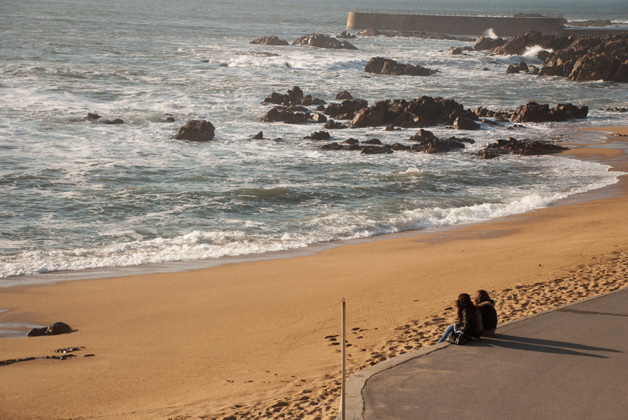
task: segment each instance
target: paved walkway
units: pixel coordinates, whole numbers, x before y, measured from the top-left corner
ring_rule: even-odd
[[[500,327],[494,336],[466,346],[455,346],[444,343],[398,357],[356,373],[347,382],[347,420],[380,420],[497,419],[628,419],[628,288],[612,294],[567,306]]]

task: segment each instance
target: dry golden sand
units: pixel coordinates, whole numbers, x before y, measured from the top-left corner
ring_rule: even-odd
[[[544,209],[492,222],[423,234],[415,234],[342,246],[313,255],[276,260],[236,264],[187,272],[68,282],[56,285],[21,287],[0,290],[1,322],[29,322],[43,325],[62,320],[78,330],[72,334],[47,337],[0,339],[0,360],[53,355],[56,348],[83,347],[74,359],[62,360],[41,359],[0,366],[0,419],[254,419],[258,418],[331,419],[337,415],[339,391],[339,342],[341,298],[347,298],[349,372],[435,342],[453,315],[451,305],[459,293],[485,288],[493,294],[502,321],[518,318],[590,296],[619,289],[628,283],[628,237],[626,180],[622,177],[619,185],[608,189],[614,196]],[[605,146],[586,146],[567,152],[578,157],[603,161],[624,172],[628,167],[623,137],[612,137]],[[615,127],[607,130],[628,136],[628,129]]]

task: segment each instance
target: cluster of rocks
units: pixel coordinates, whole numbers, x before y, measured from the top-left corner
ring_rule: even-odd
[[[489,50],[496,54],[505,55],[521,55],[530,47],[539,46],[547,50],[538,56],[544,62],[538,74],[542,76],[560,76],[576,81],[583,81],[598,80],[628,83],[628,33],[607,34],[602,36],[566,36],[550,34],[544,35],[539,32],[531,32],[513,37],[508,40],[479,37],[474,46],[474,50]]]
[[[264,122],[282,122],[290,124],[305,124],[310,122],[327,123],[325,128],[332,129],[347,128],[347,126],[332,120],[330,122],[325,115],[343,120],[348,120],[352,119],[357,111],[368,106],[368,101],[361,99],[354,99],[348,91],[339,92],[335,97],[340,100],[345,99],[340,103],[330,103],[328,106],[323,99],[314,98],[310,95],[304,95],[303,91],[296,85],[283,94],[274,92],[263,100],[262,104],[274,104],[279,105],[270,109],[260,120]],[[317,106],[314,110],[307,108],[307,106]]]
[[[614,107],[612,108],[608,108],[604,111],[611,112],[616,112],[623,113],[628,112],[628,108],[626,107]]]
[[[553,109],[547,104],[539,104],[533,101],[530,101],[514,110],[506,111],[494,111],[481,107],[475,108],[474,113],[479,117],[486,117],[493,118],[500,121],[508,121],[516,123],[537,122],[560,122],[572,119],[585,119],[588,114],[588,107],[574,105],[570,103],[564,104],[557,104]]]
[[[473,48],[471,47],[466,46],[464,47],[450,47],[450,51],[452,55],[461,55],[465,54],[465,52],[473,51]]]
[[[388,144],[384,144],[378,139],[370,139],[363,142],[353,138],[348,139],[341,142],[333,142],[325,144],[320,148],[323,150],[346,151],[358,151],[363,154],[390,154],[397,151],[420,152],[432,154],[437,153],[444,153],[456,150],[464,149],[466,144],[472,144],[476,142],[469,138],[464,138],[452,137],[445,139],[438,138],[432,132],[421,129],[407,140],[416,143],[411,145],[400,143]],[[326,135],[322,135],[318,140],[325,140],[330,138],[327,132]],[[317,132],[305,138],[312,139],[321,132]]]
[[[282,122],[292,124],[323,123],[326,130],[386,126],[387,130],[392,130],[396,127],[403,128],[415,128],[442,125],[461,130],[477,130],[481,128],[478,122],[482,117],[487,122],[510,122],[515,123],[538,122],[559,122],[574,119],[586,119],[589,107],[570,104],[559,104],[552,108],[547,104],[540,104],[531,101],[513,110],[505,111],[495,111],[480,107],[473,110],[466,109],[454,100],[426,96],[410,100],[387,100],[375,102],[371,105],[364,99],[354,99],[349,92],[343,91],[336,96],[337,99],[347,98],[340,102],[326,104],[323,100],[304,95],[299,86],[295,86],[283,94],[274,92],[264,100],[263,104],[279,104],[268,111],[260,120],[267,122]],[[308,105],[319,105],[313,110],[306,107]],[[347,124],[336,120],[350,120]],[[496,121],[486,120],[487,117]]]
[[[262,104],[274,104],[288,106],[296,106],[301,105],[305,106],[316,105],[325,105],[326,103],[323,99],[314,98],[310,95],[304,95],[303,91],[298,86],[294,86],[285,93],[287,94],[282,94],[275,92],[272,93],[263,100]]]
[[[378,74],[395,75],[426,76],[436,73],[439,71],[423,67],[419,65],[406,64],[398,63],[397,61],[380,57],[372,57],[365,67],[365,72]]]
[[[521,62],[517,64],[510,64],[506,71],[507,74],[517,74],[522,72],[525,73],[537,74],[539,73],[539,69],[535,66],[529,66],[525,61],[521,61]]]
[[[285,46],[289,45],[288,41],[281,39],[276,36],[265,36],[251,41],[251,44],[265,45],[276,46]]]
[[[349,33],[349,32],[345,30],[336,36],[336,38],[343,39],[355,39],[357,35]]]
[[[98,114],[89,112],[86,117],[82,118],[75,119],[71,119],[71,122],[82,122],[87,121],[92,123],[96,123],[114,125],[124,124],[123,120],[119,118],[111,119],[103,118]]]
[[[299,38],[292,43],[292,45],[298,45],[315,47],[319,48],[336,49],[346,49],[357,50],[357,47],[347,41],[341,41],[335,38],[323,34],[315,33],[313,34],[309,34]],[[265,36],[251,41],[251,44],[281,46],[289,45],[288,41],[281,39],[276,36]],[[351,38],[345,32],[345,38]]]
[[[387,126],[391,125],[404,128],[421,127],[440,125],[450,125],[462,129],[476,129],[480,127],[475,121],[479,120],[476,114],[470,110],[465,109],[462,105],[451,99],[435,98],[424,96],[410,101],[402,100],[388,100],[376,102],[369,107],[361,109],[357,112],[349,124],[353,128],[364,127]]]
[[[500,139],[485,148],[477,153],[478,156],[485,159],[492,159],[502,155],[510,154],[515,155],[523,155],[527,156],[532,155],[542,155],[563,152],[561,151],[568,150],[568,148],[548,142],[540,141],[534,141],[529,139],[519,140],[512,138]]]
[[[47,327],[35,328],[32,329],[27,333],[27,337],[43,336],[48,335],[58,335],[63,334],[70,333],[74,331],[67,323],[61,322],[55,322]]]

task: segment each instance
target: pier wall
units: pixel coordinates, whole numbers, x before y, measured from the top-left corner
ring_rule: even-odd
[[[563,17],[533,17],[483,16],[415,14],[375,13],[350,11],[347,22],[347,29],[357,30],[368,29],[410,31],[443,33],[455,35],[468,35],[477,36],[481,35],[490,28],[499,36],[512,36],[532,31],[538,31],[544,34],[552,34],[560,31],[563,26]]]

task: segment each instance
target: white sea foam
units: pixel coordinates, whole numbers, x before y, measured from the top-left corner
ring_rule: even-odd
[[[497,39],[498,37],[493,28],[488,28],[490,29],[485,30],[483,34],[484,37],[493,39]]]
[[[539,52],[544,51],[553,52],[553,50],[551,49],[546,49],[541,46],[537,45],[535,46],[531,46],[527,47],[525,52],[523,53],[523,57],[530,59],[538,59],[538,56]]]

